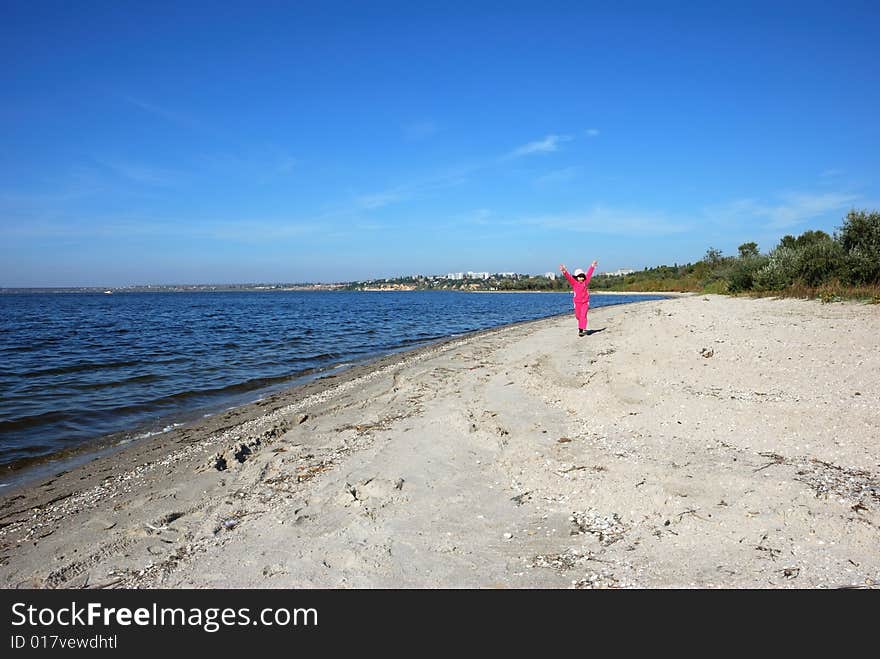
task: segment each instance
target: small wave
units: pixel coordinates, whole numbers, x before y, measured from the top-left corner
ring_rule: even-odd
[[[66,421],[74,417],[78,414],[78,410],[57,410],[33,415],[28,415],[3,421],[0,421],[0,435],[10,432],[25,430],[38,426],[52,424]]]
[[[26,344],[16,345],[0,348],[0,351],[5,352],[17,353],[24,352],[31,352],[38,351],[44,348],[57,345],[60,343],[60,339],[49,339],[44,341],[38,341]]]
[[[166,410],[170,408],[181,408],[194,401],[210,399],[223,398],[231,395],[245,393],[291,380],[302,374],[297,374],[256,378],[223,386],[201,389],[193,389],[179,392],[138,403],[106,409],[106,414],[123,415],[136,415],[144,413],[151,413]]]
[[[160,376],[153,374],[147,374],[110,382],[90,383],[75,384],[71,385],[73,388],[86,391],[123,387],[133,384],[141,384],[161,380]]]
[[[37,377],[49,375],[60,375],[84,371],[120,368],[137,365],[143,363],[139,360],[130,360],[128,361],[122,361],[99,363],[101,362],[81,362],[67,366],[62,366],[50,368],[33,370],[23,374],[26,377]]]
[[[341,355],[338,353],[321,353],[317,354],[286,358],[285,363],[297,363],[313,361],[321,361],[335,359]]]

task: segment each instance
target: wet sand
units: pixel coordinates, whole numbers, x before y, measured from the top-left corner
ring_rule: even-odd
[[[0,498],[0,586],[48,588],[215,587],[294,588],[327,587],[479,588],[658,587],[871,587],[880,581],[880,305],[696,296],[594,309],[590,314],[591,336],[578,338],[574,318],[560,317],[499,328],[385,358],[160,435]]]

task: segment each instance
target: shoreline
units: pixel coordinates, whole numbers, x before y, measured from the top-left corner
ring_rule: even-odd
[[[147,423],[92,438],[74,446],[0,465],[0,496],[18,491],[43,479],[51,477],[52,472],[65,471],[87,464],[91,459],[106,456],[179,429],[190,428],[198,429],[200,424],[211,417],[233,410],[259,405],[263,400],[281,395],[295,396],[300,387],[311,382],[338,375],[337,370],[341,373],[355,367],[369,367],[373,363],[394,355],[412,352],[459,338],[463,338],[489,331],[554,317],[550,316],[528,321],[522,321],[431,340],[415,348],[404,346],[360,359],[346,360],[292,376],[289,383],[264,390],[257,389],[237,396],[229,401],[176,412],[157,417]],[[548,292],[544,291],[461,291],[482,293],[495,292]],[[634,293],[633,297],[645,295],[663,295],[648,293]],[[248,402],[241,401],[255,396],[260,396]]]
[[[484,334],[570,315],[566,313],[532,320],[521,321],[437,339],[415,348],[401,347],[386,353],[356,361],[346,361],[293,379],[295,383],[246,403],[217,406],[211,414],[202,414],[202,409],[192,411],[188,414],[169,415],[158,420],[157,425],[170,425],[166,431],[146,432],[144,436],[125,437],[146,428],[126,430],[95,438],[80,445],[28,460],[22,467],[13,462],[2,466],[3,471],[18,478],[0,488],[0,507],[5,497],[17,495],[43,481],[52,480],[73,470],[85,468],[92,460],[111,459],[118,454],[139,449],[146,443],[174,444],[193,434],[218,432],[213,417],[255,419],[296,403],[298,399],[317,395],[351,380],[370,375],[372,371],[391,366],[456,341],[472,339]],[[125,461],[124,455],[121,460],[133,466],[140,458]],[[175,421],[195,416],[181,423]],[[149,452],[156,452],[155,448],[147,447]]]
[[[865,428],[878,428],[880,309],[854,304],[821,305],[801,300],[742,299],[705,295],[598,308],[589,316],[594,335],[578,339],[569,313],[476,332],[378,359],[147,440],[14,493],[0,492],[0,587],[97,588],[586,587],[871,587],[880,582],[880,450]]]

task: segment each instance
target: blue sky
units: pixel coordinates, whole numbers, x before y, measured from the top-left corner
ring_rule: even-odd
[[[699,260],[710,245],[729,254],[751,239],[767,252],[782,235],[813,229],[834,230],[850,208],[880,209],[880,9],[871,2],[694,2],[245,3],[117,2],[6,2],[0,33],[0,286],[54,286],[281,281],[331,281],[467,270],[542,272],[600,261],[600,270]]]

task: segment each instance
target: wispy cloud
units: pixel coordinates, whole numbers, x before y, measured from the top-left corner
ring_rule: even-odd
[[[498,218],[495,212],[487,208],[479,208],[451,215],[441,222],[432,222],[432,228],[444,231],[453,229],[472,228],[476,226],[489,226],[497,223]]]
[[[214,240],[238,243],[269,243],[327,231],[322,223],[283,218],[231,220],[227,219],[207,220],[196,223],[184,220],[162,220],[139,217],[92,221],[84,222],[76,218],[45,220],[19,224],[4,231],[11,237],[50,239],[95,238],[130,238],[135,237],[174,238],[184,240]]]
[[[97,162],[116,176],[138,184],[164,186],[172,185],[179,181],[181,175],[177,172],[137,162],[113,160],[97,160]]]
[[[492,210],[485,208],[481,208],[468,215],[466,219],[471,223],[481,225],[489,224],[493,214]]]
[[[228,221],[207,224],[200,230],[201,234],[208,238],[229,242],[242,243],[262,243],[282,241],[286,239],[299,238],[309,235],[323,233],[327,230],[322,224],[291,219],[279,218],[280,219],[258,220]]]
[[[102,187],[96,186],[77,189],[72,188],[55,192],[37,193],[25,193],[0,191],[0,210],[7,212],[11,209],[43,209],[47,207],[67,205],[71,202],[80,200],[102,191]]]
[[[391,204],[400,202],[406,199],[406,194],[402,188],[397,190],[358,196],[355,201],[357,208],[361,210],[375,210],[387,206]]]
[[[594,128],[590,128],[585,131],[585,135],[590,138],[597,137],[600,133],[599,129]]]
[[[812,194],[798,194],[786,195],[783,204],[771,207],[764,211],[765,216],[770,220],[770,228],[786,228],[800,223],[806,220],[818,217],[832,211],[841,211],[847,208],[858,199],[859,195],[849,194],[827,193],[818,195]]]
[[[146,113],[154,116],[181,127],[203,131],[206,130],[206,126],[201,122],[181,112],[175,111],[151,102],[146,101],[138,97],[126,94],[123,94],[118,97],[130,105],[135,107]]]
[[[374,193],[362,194],[355,197],[353,208],[339,208],[335,213],[340,213],[375,210],[394,204],[412,200],[430,193],[460,185],[467,181],[469,175],[485,166],[479,165],[473,166],[463,166],[451,170]]]
[[[549,153],[558,151],[561,143],[571,140],[571,136],[561,135],[547,135],[544,139],[528,143],[517,148],[510,152],[506,157],[508,159],[521,157],[534,154]]]
[[[240,181],[244,180],[261,184],[269,183],[295,174],[302,165],[301,161],[280,147],[265,147],[252,149],[245,152],[224,151],[202,154],[195,159],[196,166],[208,172],[213,176],[231,177]]]
[[[353,228],[357,231],[376,232],[380,231],[395,230],[396,225],[386,223],[368,222],[361,222],[354,225]]]
[[[706,212],[715,222],[730,223],[738,223],[748,219],[762,221],[767,229],[786,229],[833,212],[842,212],[860,199],[860,195],[849,193],[838,193],[830,192],[821,194],[807,193],[788,193],[780,195],[776,201],[771,202],[754,198],[741,199],[724,205],[709,208]]]
[[[574,138],[569,135],[558,135],[552,134],[543,139],[526,144],[500,157],[490,157],[457,166],[431,176],[376,192],[356,195],[352,208],[339,208],[331,214],[376,210],[390,205],[412,200],[430,193],[460,185],[468,181],[470,177],[478,173],[490,171],[503,166],[512,159],[534,154],[558,151],[561,144]],[[566,175],[561,170],[557,174],[563,179]],[[568,172],[569,177],[576,172]],[[552,182],[552,176],[547,182]]]
[[[541,216],[513,220],[510,224],[538,227],[550,230],[563,230],[582,233],[592,233],[620,235],[631,237],[669,235],[686,232],[692,228],[692,222],[671,218],[664,213],[609,207],[598,205],[584,212]]]

